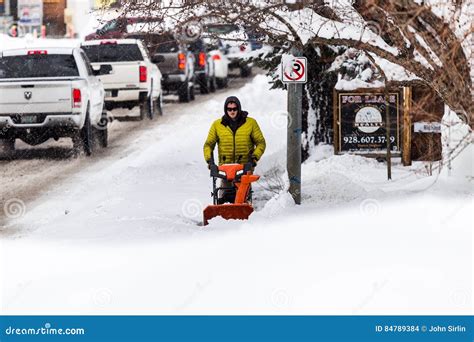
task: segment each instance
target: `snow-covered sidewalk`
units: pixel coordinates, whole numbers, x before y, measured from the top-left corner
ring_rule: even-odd
[[[277,172],[285,166],[286,122],[286,92],[269,89],[267,77],[259,75],[238,91],[228,91],[203,104],[192,104],[176,118],[149,130],[132,144],[123,158],[99,162],[53,188],[48,194],[27,207],[23,216],[9,223],[8,228],[19,233],[10,238],[0,240],[1,258],[2,314],[459,314],[472,314],[472,148],[467,149],[454,165],[454,170],[467,170],[456,163],[467,163],[468,173],[427,177],[395,164],[393,181],[387,183],[384,163],[356,156],[334,156],[327,147],[318,147],[303,168],[303,206],[296,207],[289,196],[277,189],[284,186],[284,177]],[[202,156],[202,146],[211,122],[222,115],[224,98],[230,95],[238,95],[244,107],[260,124],[267,140],[267,150],[256,172],[264,176],[256,190],[258,211],[247,222],[213,219],[208,227],[199,227],[203,207],[210,202],[211,181]]]

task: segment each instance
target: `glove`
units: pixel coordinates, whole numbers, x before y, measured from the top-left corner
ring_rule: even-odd
[[[254,156],[252,156],[251,159],[252,166],[255,168],[257,165],[257,163],[258,159]]]

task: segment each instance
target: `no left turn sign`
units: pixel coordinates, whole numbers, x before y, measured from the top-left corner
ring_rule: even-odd
[[[287,83],[307,83],[307,61],[306,57],[291,57],[282,60],[282,82]]]

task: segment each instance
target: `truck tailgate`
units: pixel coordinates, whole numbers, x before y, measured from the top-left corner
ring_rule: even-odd
[[[160,70],[163,75],[172,74],[184,73],[184,71],[178,69],[178,54],[176,53],[158,53],[155,55],[160,55],[164,57],[164,61],[162,63],[158,64],[158,66]]]
[[[132,62],[118,62],[93,63],[92,66],[108,65],[112,65],[112,72],[107,75],[102,75],[98,77],[102,82],[105,89],[133,88],[138,88],[140,85],[139,73],[140,69],[139,70],[141,62],[137,61]]]
[[[72,110],[72,93],[71,80],[66,81],[30,82],[26,81],[0,82],[0,114],[33,113],[70,113]]]

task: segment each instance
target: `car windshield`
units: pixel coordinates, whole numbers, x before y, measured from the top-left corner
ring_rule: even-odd
[[[147,47],[151,55],[158,53],[174,53],[179,51],[180,47],[178,42],[172,34],[166,33],[164,34],[131,34],[127,35],[128,38],[141,39]]]
[[[139,61],[143,61],[143,57],[141,52],[137,44],[101,44],[99,45],[86,45],[82,46],[83,49],[91,62],[91,63],[114,62],[122,62]]]
[[[211,25],[207,27],[207,31],[210,33],[218,35],[227,34],[228,34],[234,31],[238,31],[239,30],[238,26],[231,24],[225,25],[227,24],[222,24],[224,25]]]
[[[0,58],[0,79],[15,78],[65,77],[75,77],[79,76],[79,73],[76,62],[73,55],[57,54],[33,54],[31,55],[27,55],[7,56]]]
[[[142,33],[140,32],[146,33],[159,32],[162,30],[161,25],[161,23],[157,21],[151,21],[149,22],[142,22],[132,23],[128,25],[127,26],[127,32],[130,33]]]
[[[189,50],[194,53],[197,53],[203,51],[205,48],[203,40],[197,39],[199,40],[194,41],[189,44]]]

